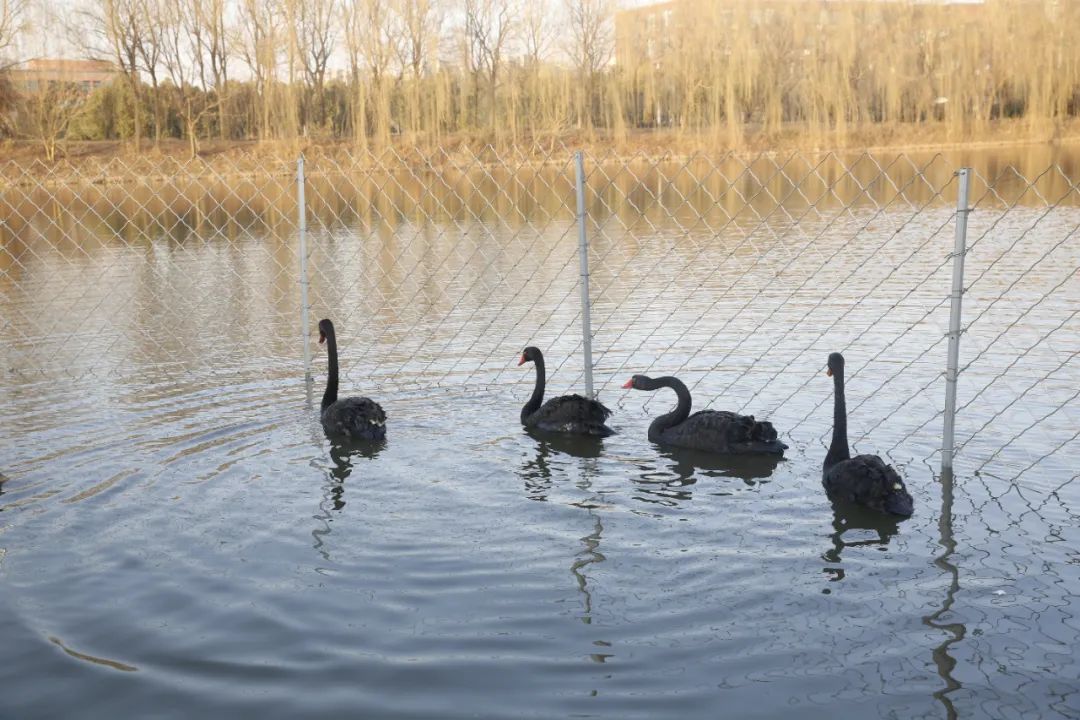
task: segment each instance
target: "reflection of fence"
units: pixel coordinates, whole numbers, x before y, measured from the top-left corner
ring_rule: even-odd
[[[583,221],[579,226],[573,154],[560,148],[546,155],[489,152],[476,155],[388,151],[380,156],[313,155],[298,187],[294,163],[255,158],[167,164],[142,159],[74,170],[6,165],[0,179],[0,329],[8,387],[56,376],[129,376],[148,371],[176,378],[208,368],[292,373],[302,352],[301,307],[337,320],[350,381],[385,391],[435,387],[478,388],[530,381],[512,362],[527,341],[546,349],[552,390],[584,386],[578,238],[587,237],[593,380],[604,401],[651,405],[669,399],[616,394],[631,372],[679,374],[694,391],[695,403],[767,415],[797,447],[824,444],[830,427],[831,386],[822,374],[827,353],[841,348],[848,358],[849,408],[855,450],[862,445],[902,462],[933,460],[941,449],[953,261],[963,258],[955,450],[960,470],[1016,478],[1035,469],[1046,492],[1074,477],[1080,454],[1080,366],[1075,317],[1080,305],[1080,196],[1076,181],[1055,165],[1029,179],[1009,168],[992,175],[971,172],[966,253],[954,254],[958,170],[941,157],[804,155],[680,159],[588,157],[584,161]]]

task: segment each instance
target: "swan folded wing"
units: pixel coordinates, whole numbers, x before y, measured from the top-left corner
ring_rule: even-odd
[[[715,438],[716,444],[732,446],[755,442],[771,442],[777,440],[777,433],[770,422],[757,422],[753,416],[743,416],[727,411],[703,410],[693,414],[674,430],[684,429],[698,435],[706,433]]]
[[[586,426],[603,425],[607,418],[612,414],[610,410],[597,401],[575,394],[552,398],[538,409],[531,419],[536,424],[542,423],[546,425],[561,425],[570,424]]]
[[[323,423],[326,427],[342,434],[349,435],[379,433],[384,431],[386,420],[386,413],[378,403],[366,397],[350,397],[335,402],[323,412]]]
[[[826,491],[830,496],[853,501],[872,506],[876,506],[875,500],[881,501],[898,488],[904,488],[902,480],[896,470],[877,456],[868,454],[856,456],[838,463],[825,473],[824,480]]]

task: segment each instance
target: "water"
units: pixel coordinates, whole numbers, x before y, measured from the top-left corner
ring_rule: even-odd
[[[325,360],[316,346],[312,387],[303,380],[290,235],[254,221],[229,231],[94,244],[10,238],[1,297],[8,371],[0,385],[0,633],[0,717],[110,716],[643,717],[830,717],[1080,717],[1077,611],[1080,563],[1074,444],[1022,468],[1075,431],[1075,330],[1052,327],[1080,305],[1069,270],[1076,244],[1050,250],[1080,218],[1067,207],[1039,221],[1039,208],[1025,205],[991,230],[972,216],[984,250],[974,254],[970,317],[988,311],[965,338],[972,362],[961,440],[969,440],[954,488],[937,478],[939,367],[941,252],[952,244],[948,207],[934,204],[909,221],[897,210],[771,221],[752,252],[738,243],[757,227],[739,218],[714,247],[708,231],[682,232],[679,205],[613,214],[594,228],[597,382],[619,434],[594,445],[529,435],[516,422],[533,376],[515,360],[526,341],[547,348],[554,393],[578,388],[575,228],[555,215],[562,194],[530,205],[531,225],[496,219],[463,223],[444,197],[444,225],[401,219],[392,225],[350,219],[313,226],[313,311],[338,319],[346,391],[375,395],[390,416],[386,446],[362,449],[337,447],[324,438],[316,416]],[[779,465],[732,465],[656,448],[644,439],[649,420],[671,400],[618,389],[631,370],[682,366],[698,405],[747,410],[773,420],[792,447]],[[833,511],[819,487],[831,410],[823,352],[839,343],[849,354],[852,434],[857,450],[885,452],[907,478],[917,513],[905,522]],[[842,247],[859,267],[897,268],[854,273],[842,292],[823,297],[811,269]],[[1024,427],[1045,408],[1065,407],[1009,444],[1011,422]],[[1015,274],[1049,251],[1017,292],[1004,293]],[[821,275],[827,282],[857,265],[832,262]],[[995,341],[1006,307],[1016,326]],[[1030,344],[1019,369],[993,381]],[[807,208],[793,198],[783,208],[794,217]],[[69,220],[70,235],[96,234]]]

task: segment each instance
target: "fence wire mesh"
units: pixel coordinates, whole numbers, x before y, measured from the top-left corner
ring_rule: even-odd
[[[823,453],[831,427],[832,387],[823,370],[828,352],[841,350],[848,360],[848,398],[853,449],[878,452],[897,462],[936,464],[941,440],[957,167],[942,156],[764,154],[753,157],[585,157],[594,382],[601,399],[623,412],[662,413],[672,398],[626,393],[619,388],[632,373],[678,375],[692,388],[695,406],[737,410],[770,419],[798,452]],[[296,162],[248,156],[187,162],[142,159],[62,166],[5,164],[0,182],[0,335],[8,389],[45,379],[191,375],[249,369],[303,375]],[[510,389],[523,397],[533,377],[515,366],[521,347],[533,343],[548,356],[549,393],[583,388],[574,157],[567,148],[544,151],[386,151],[379,155],[310,154],[306,162],[307,267],[312,322],[330,316],[338,324],[345,378],[366,392]],[[1075,317],[1080,307],[1080,201],[1076,178],[1055,165],[1029,178],[1012,168],[973,174],[967,245],[956,442],[958,471],[1047,496],[1074,479],[1080,460],[1080,372]]]

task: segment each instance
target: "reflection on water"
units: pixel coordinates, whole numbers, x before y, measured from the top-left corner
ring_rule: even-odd
[[[966,625],[960,621],[950,621],[944,618],[952,615],[953,607],[960,589],[959,569],[951,560],[957,546],[953,529],[953,488],[954,478],[951,472],[946,472],[939,480],[941,487],[941,509],[938,521],[939,541],[942,551],[934,560],[934,564],[946,575],[949,584],[940,608],[923,618],[923,623],[944,633],[941,644],[933,649],[932,658],[937,671],[945,686],[935,692],[934,696],[941,704],[949,720],[960,717],[950,695],[963,687],[952,673],[956,666],[956,659],[949,654],[952,646],[963,641],[967,633]]]
[[[323,484],[323,493],[319,503],[319,512],[313,517],[323,524],[312,532],[314,547],[328,562],[331,558],[324,548],[326,536],[331,532],[330,526],[334,518],[333,513],[343,510],[346,505],[345,494],[347,481],[353,474],[354,468],[358,463],[374,459],[385,449],[388,441],[384,439],[374,442],[339,439],[335,438],[330,444],[329,455],[331,462],[329,472]],[[355,482],[363,479],[356,477]]]
[[[883,549],[887,547],[892,537],[899,533],[899,526],[903,519],[888,514],[875,512],[854,503],[835,501],[832,505],[833,514],[832,521],[833,532],[829,537],[832,546],[822,554],[822,558],[831,565],[823,569],[830,577],[830,581],[840,581],[845,579],[845,571],[842,565],[842,554],[845,548],[854,547],[865,547]],[[832,591],[825,589],[826,594]]]
[[[48,640],[62,649],[65,653],[74,658],[101,666],[107,667],[125,672],[137,672],[138,668],[118,661],[94,656],[76,651],[66,646],[59,638],[49,636]]]
[[[535,453],[526,453],[526,458],[519,471],[525,486],[527,498],[546,502],[553,483],[553,472],[558,473],[559,455],[577,458],[598,458],[604,449],[603,439],[598,437],[549,432],[533,428],[523,428],[523,433],[535,443]]]
[[[606,560],[605,556],[599,550],[600,542],[603,528],[600,516],[594,510],[589,510],[588,514],[594,524],[593,532],[581,538],[584,549],[575,558],[571,565],[571,572],[583,597],[583,609],[579,619],[586,625],[593,623],[593,613],[592,596],[588,587],[588,581],[585,571],[590,565],[600,563]]]
[[[782,460],[774,456],[724,456],[688,449],[657,446],[657,459],[646,462],[635,462],[636,470],[631,479],[640,494],[639,499],[649,503],[670,507],[692,500],[694,487],[702,480],[713,480],[707,491],[720,495],[730,495],[732,490],[714,481],[730,478],[740,479],[745,487],[752,488],[762,481],[770,477]]]
[[[940,304],[947,301],[953,159],[926,156],[895,176],[912,201],[941,200],[927,209],[874,205],[891,195],[871,161],[813,167],[761,158],[751,168],[630,164],[594,186],[597,382],[620,433],[604,440],[522,432],[517,414],[532,385],[507,362],[528,341],[552,348],[551,390],[581,388],[571,173],[557,166],[484,180],[471,171],[439,179],[422,172],[355,184],[317,173],[310,187],[313,316],[340,315],[351,340],[342,357],[348,387],[375,388],[396,423],[388,445],[327,444],[303,373],[291,179],[215,187],[209,200],[162,193],[145,207],[102,184],[36,204],[4,190],[0,208],[49,209],[0,226],[0,434],[0,637],[0,673],[19,674],[0,694],[0,717],[65,716],[75,696],[116,718],[150,715],[304,717],[500,717],[511,707],[538,717],[714,717],[718,702],[738,717],[798,717],[1075,716],[1075,695],[1062,679],[1080,676],[1075,623],[1080,584],[1080,480],[1063,451],[1012,484],[984,473],[942,490],[919,462],[938,448]],[[705,404],[762,413],[795,439],[787,458],[722,458],[657,447],[645,440],[651,413],[612,399],[628,368],[654,363],[673,373],[685,362]],[[901,463],[920,512],[904,523],[857,508],[830,508],[819,483],[832,397],[819,372],[827,348],[854,346],[852,422]],[[1075,208],[1045,218],[1030,208],[998,222],[991,212],[972,265],[994,276],[964,301],[984,308],[1076,226]],[[1055,409],[1040,398],[1074,393],[1064,325],[1044,352],[1020,352],[1025,367],[1050,380],[1022,398],[964,382],[969,418],[999,416],[1024,426]],[[1066,242],[1017,288],[1038,297],[1065,281],[1050,315],[1069,318],[1078,296],[1062,275],[1076,267]],[[1011,369],[1020,348],[1056,329],[1035,309],[1014,324],[990,370]],[[1032,431],[1012,448],[1023,466],[1044,455]],[[999,201],[1036,204],[1010,179]],[[1008,153],[983,160],[982,173],[1007,172]],[[90,659],[118,658],[139,673],[114,672]],[[1076,431],[1061,411],[1059,434],[1045,433],[1053,444]],[[1049,173],[1038,190],[1052,197],[1062,175]],[[992,427],[976,441],[1011,437]]]
[[[332,462],[331,475],[338,483],[343,483],[352,473],[354,467],[359,459],[370,460],[376,458],[385,450],[389,441],[385,438],[376,441],[348,440],[337,438],[330,440],[330,449],[329,454]]]
[[[671,469],[680,479],[689,480],[697,474],[707,477],[730,477],[742,479],[747,486],[753,486],[759,481],[768,479],[783,460],[775,455],[717,455],[696,450],[670,447],[659,449],[659,455],[672,461]]]

